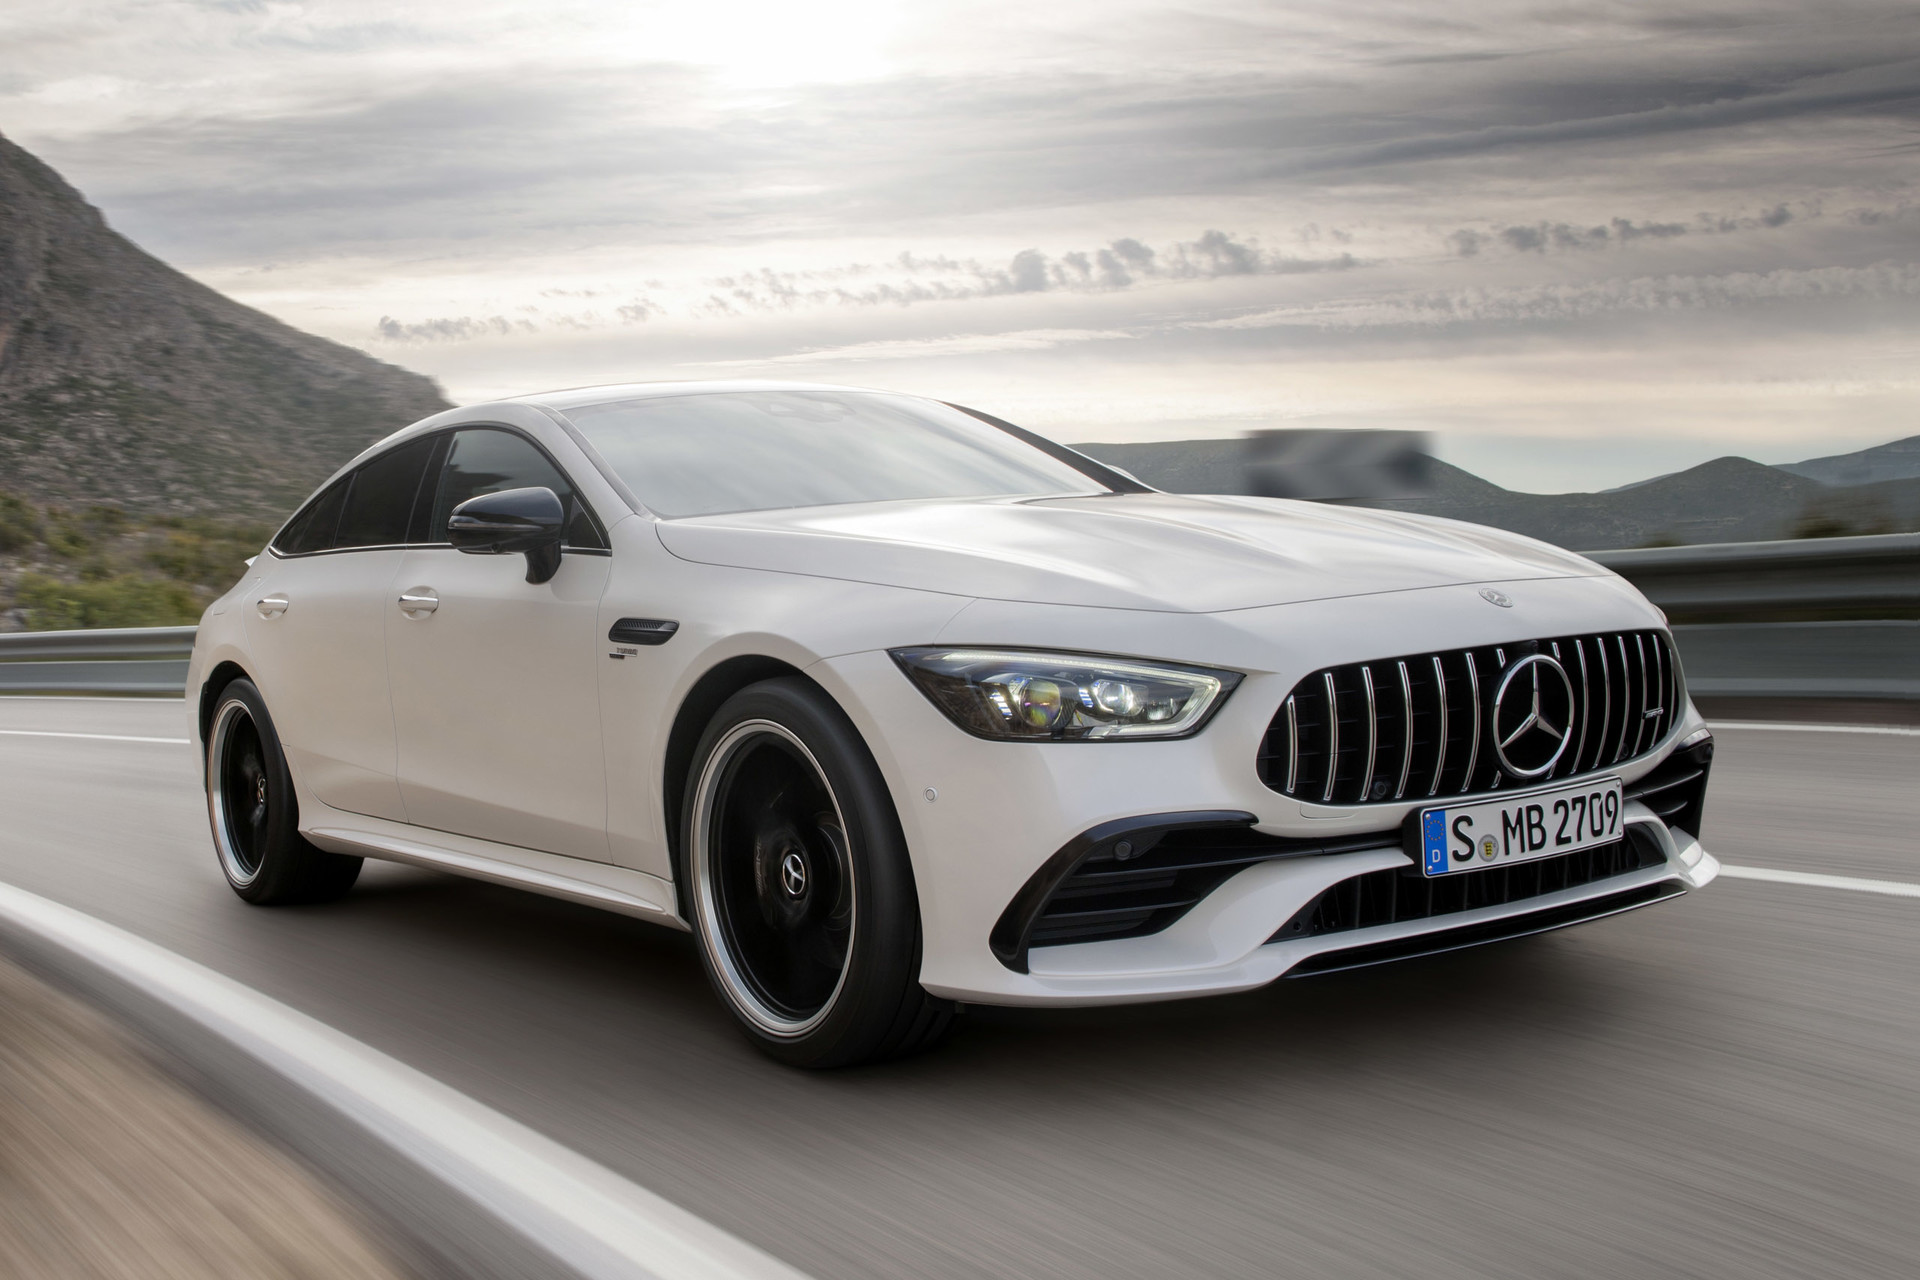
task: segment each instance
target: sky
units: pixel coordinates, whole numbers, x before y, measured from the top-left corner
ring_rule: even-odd
[[[0,10],[0,131],[54,165],[135,242],[216,289],[298,326],[435,377],[459,404],[563,386],[673,378],[775,377],[882,387],[958,400],[1070,442],[1221,437],[1276,426],[1430,429],[1440,455],[1506,486],[1546,492],[1606,488],[1734,452],[1771,463],[1832,454],[1920,432],[1920,6],[1882,0],[1337,3],[1333,0],[1031,1],[501,0],[395,4],[253,0],[9,0]]]

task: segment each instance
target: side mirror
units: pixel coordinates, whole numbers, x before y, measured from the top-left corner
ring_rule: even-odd
[[[452,546],[463,553],[489,555],[524,553],[528,562],[526,582],[541,584],[555,576],[561,564],[561,548],[566,512],[556,493],[546,487],[529,487],[479,495],[456,506],[448,520],[447,535]]]

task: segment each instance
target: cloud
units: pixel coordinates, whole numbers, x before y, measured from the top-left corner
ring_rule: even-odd
[[[1243,275],[1284,275],[1348,270],[1360,264],[1351,252],[1323,258],[1302,258],[1263,249],[1257,240],[1210,229],[1191,241],[1176,242],[1156,250],[1129,236],[1096,249],[1067,251],[1053,257],[1035,248],[1018,251],[1002,265],[946,255],[920,256],[905,252],[889,262],[848,264],[794,272],[766,268],[705,281],[710,291],[696,310],[706,314],[735,314],[814,307],[897,307],[1026,294],[1120,291],[1151,281],[1210,280]]]
[[[728,367],[801,364],[843,361],[877,361],[1039,350],[1075,343],[1129,339],[1139,336],[1128,331],[1044,329],[991,333],[958,334],[922,339],[879,340],[842,346],[799,351],[757,359],[739,359],[702,362],[711,367]]]
[[[1262,249],[1256,239],[1210,230],[1193,239],[1153,249],[1135,238],[1120,238],[1097,250],[1070,250],[1053,257],[1036,249],[1020,250],[1001,266],[948,255],[901,254],[888,262],[859,262],[795,272],[766,268],[696,281],[679,314],[708,319],[819,309],[903,308],[931,302],[956,302],[1031,294],[1116,292],[1151,282],[1204,281],[1231,276],[1282,275],[1345,270],[1359,265],[1351,253],[1309,260]],[[375,326],[375,340],[391,343],[451,342],[560,329],[581,331],[664,318],[677,312],[663,301],[649,297],[614,306],[610,314],[593,311],[556,312],[528,303],[517,308],[524,315],[511,321],[498,316],[441,318],[408,323],[384,314]],[[605,290],[540,289],[541,298],[594,298]]]
[[[1641,240],[1667,240],[1692,234],[1721,235],[1758,229],[1778,229],[1797,217],[1787,203],[1779,203],[1759,214],[1700,214],[1693,222],[1648,220],[1639,222],[1616,216],[1604,222],[1583,225],[1545,221],[1487,229],[1461,228],[1447,234],[1445,241],[1458,257],[1475,257],[1488,245],[1497,242],[1518,253],[1542,254],[1551,251],[1584,250],[1628,245]],[[1858,222],[1870,224],[1883,220],[1874,212],[1859,210],[1853,215]]]
[[[1920,299],[1920,262],[1886,262],[1863,268],[1832,267],[1700,275],[1647,276],[1555,285],[1411,292],[1388,296],[1273,308],[1241,316],[1191,322],[1187,327],[1204,330],[1233,330],[1287,327],[1340,330],[1398,327],[1435,327],[1494,322],[1547,324],[1614,313],[1717,309],[1767,303],[1847,299]]]

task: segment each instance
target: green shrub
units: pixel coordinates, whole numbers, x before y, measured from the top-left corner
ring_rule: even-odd
[[[75,560],[83,559],[96,552],[96,540],[89,531],[83,519],[59,507],[50,507],[46,509],[45,542],[53,556],[58,559]]]
[[[248,528],[240,527],[211,530],[185,529],[168,533],[160,544],[147,550],[143,558],[147,564],[170,578],[207,587],[217,592],[223,591],[244,574],[246,558],[259,552],[268,534]]]
[[[1817,498],[1807,504],[1788,532],[1788,537],[1803,539],[1883,534],[1895,532],[1895,523],[1883,501],[1852,499],[1848,500]]]
[[[0,494],[0,553],[23,550],[37,543],[42,535],[42,523],[39,513],[31,504],[10,495]]]
[[[28,628],[34,630],[190,625],[197,622],[203,608],[191,587],[179,582],[125,574],[88,582],[68,583],[40,574],[25,574],[17,585],[16,602],[27,609]]]

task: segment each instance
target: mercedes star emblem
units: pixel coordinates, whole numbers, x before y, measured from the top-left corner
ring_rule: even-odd
[[[1534,778],[1549,772],[1567,749],[1575,699],[1571,681],[1557,660],[1545,654],[1537,653],[1523,657],[1508,668],[1495,693],[1492,718],[1494,743],[1501,764],[1516,778]]]
[[[782,884],[789,896],[797,898],[804,894],[807,882],[807,872],[804,860],[797,852],[789,852],[783,858],[780,865]]]

